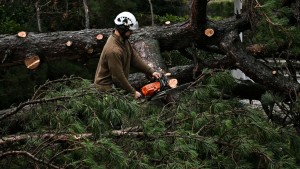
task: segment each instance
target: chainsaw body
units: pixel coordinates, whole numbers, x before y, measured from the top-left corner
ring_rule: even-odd
[[[158,81],[153,82],[146,85],[141,88],[141,91],[143,95],[147,97],[151,97],[153,96],[157,93],[161,91],[165,90],[169,88],[168,84],[168,80],[166,76],[164,75],[162,75],[161,78],[158,79]]]

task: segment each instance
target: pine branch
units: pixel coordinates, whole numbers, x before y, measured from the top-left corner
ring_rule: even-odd
[[[39,92],[44,88],[45,88],[50,85],[57,83],[61,83],[69,81],[72,82],[74,80],[84,80],[80,77],[71,77],[69,78],[63,78],[50,81],[46,81],[46,83],[43,83],[45,84],[39,86],[37,90],[35,92],[31,100],[36,100],[38,98],[37,94],[42,92]]]
[[[3,110],[0,111],[0,121],[17,113],[24,108],[25,108],[30,105],[39,104],[47,103],[52,102],[61,101],[69,99],[76,97],[85,96],[83,95],[91,94],[89,93],[83,93],[73,96],[63,96],[52,98],[47,99],[43,99],[33,100],[21,103],[16,107],[14,108]]]
[[[77,148],[65,149],[57,153],[53,156],[51,158],[49,161],[50,164],[53,160],[61,155],[67,153],[65,152],[69,152],[81,149],[84,147],[75,147]]]
[[[0,138],[0,145],[4,145],[10,143],[21,142],[30,139],[49,139],[49,138],[61,141],[67,141],[72,139],[73,140],[79,140],[83,138],[87,138],[92,136],[92,133],[74,134],[61,134],[51,133],[48,133],[44,134],[31,134],[13,135],[9,136]]]
[[[9,151],[7,152],[1,153],[0,155],[0,159],[2,159],[8,156],[13,156],[11,155],[17,156],[21,155],[26,156],[30,158],[34,161],[45,165],[52,168],[58,169],[62,168],[53,164],[48,163],[50,162],[45,162],[45,160],[40,159],[30,153],[26,151]]]
[[[16,107],[11,109],[5,110],[0,111],[1,116],[0,117],[0,121],[17,113],[25,107],[25,106],[37,104],[46,103],[57,101],[69,99],[72,97],[70,96],[61,96],[63,97],[59,97],[47,99],[41,99],[29,101],[21,103]]]

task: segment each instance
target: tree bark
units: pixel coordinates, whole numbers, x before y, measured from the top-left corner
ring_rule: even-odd
[[[87,0],[83,0],[83,4],[85,13],[85,29],[89,29],[90,25],[89,22],[90,24],[89,19],[89,10],[87,2]]]

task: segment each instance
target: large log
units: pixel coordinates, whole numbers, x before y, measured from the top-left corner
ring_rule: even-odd
[[[157,40],[155,39],[144,39],[146,40],[135,41],[134,43],[134,47],[140,55],[145,62],[151,67],[155,70],[160,72],[167,71],[167,67],[164,61],[161,56],[159,44]]]
[[[112,32],[111,28],[107,29],[92,29],[77,31],[69,31],[42,33],[35,33],[31,32],[27,33],[26,37],[22,38],[16,35],[0,35],[0,67],[6,67],[23,64],[26,57],[33,54],[39,56],[42,62],[46,62],[59,59],[73,59],[84,58],[99,57],[103,47],[108,37]],[[198,42],[201,46],[212,45],[217,45],[221,38],[225,35],[224,33],[237,28],[239,29],[248,23],[247,22],[246,18],[238,20],[231,18],[224,22],[209,22],[197,29],[191,27],[188,23],[163,26],[144,27],[138,30],[132,35],[131,40],[133,43],[138,45],[143,42],[147,44],[147,41],[151,41],[152,38],[158,41],[159,48],[155,50],[168,50],[183,49],[192,46],[193,43]],[[215,28],[214,36],[208,37],[204,34],[204,30],[208,27]],[[148,45],[144,45],[145,48]]]

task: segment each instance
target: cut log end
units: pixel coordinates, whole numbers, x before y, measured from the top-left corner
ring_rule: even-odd
[[[178,80],[176,79],[168,79],[168,86],[171,88],[176,88],[178,83]],[[164,76],[169,77],[171,76],[171,73],[167,72],[169,73],[165,73]]]
[[[214,35],[214,30],[211,28],[207,28],[206,30],[205,28],[204,34],[208,37],[210,37]]]
[[[172,88],[176,88],[178,83],[178,80],[176,79],[170,79],[168,82],[169,87]]]
[[[102,40],[104,36],[102,34],[98,34],[96,37],[96,39],[100,41],[101,40]]]
[[[26,65],[27,69],[32,69],[30,70],[35,69],[40,65],[40,60],[39,56],[34,54],[31,54],[27,56],[26,57],[24,61],[25,65]]]
[[[27,35],[28,34],[24,31],[20,31],[22,32],[18,32],[17,36],[20,38],[25,38]]]
[[[72,46],[73,41],[72,43],[72,41],[68,41],[64,44],[68,47]]]

